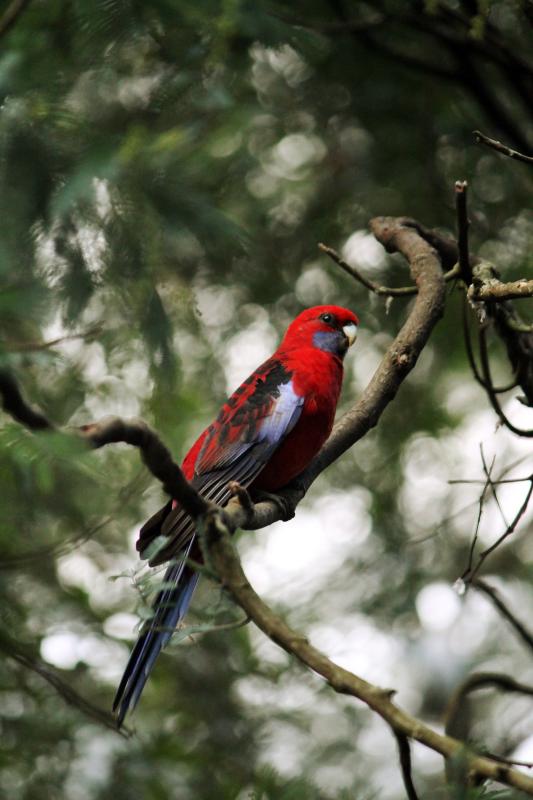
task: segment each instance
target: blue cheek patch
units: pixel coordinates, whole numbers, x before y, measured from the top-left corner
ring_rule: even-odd
[[[345,336],[339,331],[318,331],[313,334],[313,346],[326,352],[332,353],[341,357],[345,354],[346,350]]]

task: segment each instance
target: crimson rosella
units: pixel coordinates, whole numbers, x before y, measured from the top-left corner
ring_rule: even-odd
[[[235,481],[253,491],[274,492],[285,486],[302,472],[325,442],[332,428],[343,375],[343,356],[356,337],[358,318],[354,313],[341,307],[324,305],[305,310],[292,322],[276,352],[247,378],[222,407],[215,421],[201,434],[184,459],[182,467],[185,477],[207,498],[223,506],[230,498],[229,482]],[[173,559],[165,575],[163,585],[156,598],[151,619],[146,623],[132,652],[114,701],[120,726],[130,706],[135,707],[158,655],[187,611],[199,576],[186,561],[189,556],[201,561],[194,522],[175,500],[171,500],[144,524],[136,546],[142,557],[149,557],[151,566]],[[149,552],[158,536],[163,538],[163,546],[154,554]]]

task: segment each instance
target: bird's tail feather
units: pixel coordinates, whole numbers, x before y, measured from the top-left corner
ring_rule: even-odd
[[[117,723],[120,728],[129,708],[135,708],[159,653],[169,640],[174,630],[186,613],[199,578],[198,573],[185,563],[193,544],[193,538],[179,562],[171,565],[165,573],[163,587],[158,594],[153,606],[154,613],[134,646],[116,694],[113,705],[114,712],[118,707]]]

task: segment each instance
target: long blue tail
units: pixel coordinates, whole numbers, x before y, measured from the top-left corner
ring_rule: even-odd
[[[151,671],[162,648],[166,645],[175,629],[186,613],[199,578],[198,573],[185,563],[193,543],[192,541],[180,561],[170,566],[164,575],[164,588],[159,592],[153,605],[154,613],[132,650],[128,663],[114,699],[113,710],[118,708],[117,725],[121,726],[129,708],[135,708]]]

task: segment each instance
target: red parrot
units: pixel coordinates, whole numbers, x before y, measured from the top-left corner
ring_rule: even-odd
[[[317,306],[304,311],[292,322],[276,352],[247,378],[226,401],[214,422],[201,434],[184,459],[182,466],[185,477],[207,498],[223,506],[231,498],[227,483],[235,481],[253,491],[274,492],[285,486],[302,472],[323,445],[331,431],[342,382],[344,355],[357,336],[358,317],[352,312],[339,306]],[[140,531],[137,547],[142,557],[149,557],[151,566],[173,559],[153,606],[153,615],[144,627],[133,650],[116,694],[113,709],[118,709],[118,726],[122,724],[129,707],[135,707],[157,657],[186,613],[199,578],[198,573],[185,563],[188,556],[201,560],[194,522],[175,500],[171,500],[147,521]],[[165,537],[164,546],[151,555],[150,546],[157,537]]]

